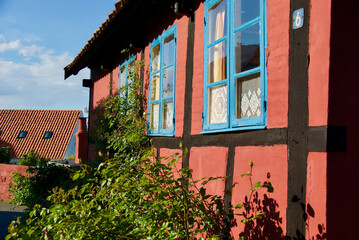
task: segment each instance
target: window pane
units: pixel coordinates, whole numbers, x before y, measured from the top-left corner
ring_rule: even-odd
[[[159,74],[156,74],[152,76],[151,87],[151,101],[154,101],[159,99],[159,90],[160,92],[159,81],[160,81]]]
[[[208,35],[209,42],[207,43],[210,43],[225,36],[226,34],[226,28],[227,24],[226,15],[226,0],[221,0],[223,1],[220,1],[214,5],[209,9],[208,21],[209,27],[208,26],[208,31],[209,37]]]
[[[124,86],[125,84],[126,86],[126,77],[127,79],[126,74],[126,67],[125,65],[123,66],[119,69],[120,73],[120,88]]]
[[[223,85],[217,86],[209,88],[208,93],[208,123],[222,123],[227,122],[227,85],[225,84]]]
[[[261,115],[261,98],[260,77],[260,73],[257,73],[236,79],[236,118],[238,119],[254,117],[257,117]]]
[[[236,28],[247,22],[254,19],[258,17],[260,12],[259,0],[235,0],[235,7],[234,12],[235,20],[235,28]]]
[[[164,40],[163,51],[163,66],[167,66],[173,64],[174,64],[174,56],[175,52],[174,49],[175,45],[174,34],[172,34]]]
[[[236,73],[242,72],[256,67],[259,67],[260,63],[260,50],[259,27],[259,23],[252,26],[236,33],[235,36],[235,63]]]
[[[45,139],[50,139],[52,136],[53,132],[49,131],[46,131],[43,137]]]
[[[162,121],[162,128],[165,129],[172,129],[173,127],[173,100],[163,101]]]
[[[158,130],[159,113],[159,104],[157,103],[155,104],[151,104],[150,121],[150,130]]]
[[[226,43],[225,41],[217,44],[209,48],[209,55],[208,76],[208,82],[211,83],[219,81],[226,79],[226,74],[227,76],[226,69],[227,64],[226,47]]]
[[[162,85],[163,93],[163,98],[171,97],[173,94],[173,86],[174,72],[174,68],[173,66],[169,68],[168,68],[163,71],[163,87]]]
[[[160,68],[160,44],[157,45],[152,48],[152,56],[151,71],[158,71]]]
[[[18,134],[18,138],[25,138],[27,134],[27,131],[20,131],[19,136]]]

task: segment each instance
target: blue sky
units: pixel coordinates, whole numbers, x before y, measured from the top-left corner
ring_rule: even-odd
[[[88,89],[82,87],[82,79],[90,77],[88,69],[83,70],[77,75],[64,80],[64,67],[69,64],[105,20],[110,12],[115,8],[114,4],[117,0],[0,0],[0,109],[56,109],[83,110],[88,104]]]

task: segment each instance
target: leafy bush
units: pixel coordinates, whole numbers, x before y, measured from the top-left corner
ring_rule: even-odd
[[[128,158],[121,162],[116,159],[112,159],[105,163],[100,164],[91,174],[87,168],[74,173],[73,179],[81,184],[67,192],[58,188],[53,190],[53,194],[49,198],[53,205],[49,208],[41,208],[37,206],[31,211],[25,225],[13,222],[9,229],[14,239],[21,238],[45,239],[45,233],[49,239],[55,239],[61,236],[65,239],[193,239],[201,234],[205,234],[208,239],[221,239],[223,234],[230,235],[222,217],[226,216],[223,206],[222,196],[208,195],[204,187],[206,182],[199,188],[195,187],[198,182],[191,179],[191,171],[187,169],[179,170],[183,177],[175,178],[175,171],[172,166],[181,157],[175,156],[165,159],[154,160],[154,156],[150,154],[137,158]],[[189,184],[181,184],[182,180],[187,180]]]
[[[51,195],[47,199],[50,203],[49,207],[36,205],[29,211],[28,217],[22,220],[13,221],[8,229],[10,233],[6,239],[146,239],[232,239],[231,227],[235,225],[232,209],[225,209],[222,196],[208,194],[205,188],[209,181],[225,181],[224,177],[193,180],[191,170],[186,168],[177,170],[174,165],[182,156],[176,155],[166,158],[156,157],[150,146],[150,142],[146,135],[146,117],[143,113],[139,81],[133,83],[121,89],[121,94],[111,97],[100,105],[97,111],[96,128],[92,134],[101,163],[97,165],[87,165],[72,174],[72,188],[66,189],[59,186],[54,188]],[[258,183],[253,186],[253,191],[263,187],[269,190],[271,186]],[[248,221],[252,221],[261,217],[260,212],[255,215],[248,215]],[[251,172],[245,175],[251,176]],[[236,207],[241,208],[243,204]]]
[[[69,189],[71,184],[70,178],[71,170],[67,168],[53,164],[48,164],[48,159],[43,158],[39,158],[38,154],[32,150],[29,153],[24,155],[20,162],[24,165],[30,166],[27,170],[26,176],[22,176],[19,172],[11,172],[11,179],[9,185],[10,202],[20,205],[25,205],[32,208],[35,204],[39,204],[43,206],[48,206],[49,202],[45,199],[51,194],[52,187],[61,186],[65,189]]]
[[[24,154],[20,160],[20,165],[29,166],[38,166],[41,168],[43,168],[47,163],[50,159],[49,158],[45,158],[39,157],[39,156],[34,150],[30,150],[27,154]]]
[[[4,163],[7,164],[9,163],[11,158],[10,155],[10,150],[11,150],[9,146],[5,147],[0,147],[0,163]]]
[[[13,203],[19,205],[28,205],[32,198],[37,196],[32,194],[32,185],[28,178],[24,176],[17,172],[12,172],[11,175],[11,179],[9,185],[9,195],[10,201],[8,202]]]
[[[94,126],[90,133],[90,137],[95,146],[96,151],[100,160],[108,159],[125,155],[137,156],[142,150],[147,148],[150,144],[147,134],[146,120],[147,116],[143,111],[144,100],[141,94],[141,84],[138,80],[138,75],[137,73],[142,64],[140,63],[130,71],[128,78],[135,80],[130,84],[124,86],[120,89],[120,93],[113,96],[110,96],[106,99],[101,100],[97,108],[92,112],[93,126]]]

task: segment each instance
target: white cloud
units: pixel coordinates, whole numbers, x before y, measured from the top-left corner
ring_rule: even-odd
[[[40,46],[32,45],[30,46],[22,46],[21,49],[19,49],[18,53],[23,56],[26,57],[36,57],[38,53],[39,54],[42,54],[45,50],[45,48]],[[51,54],[52,52],[49,51],[47,54]]]
[[[45,47],[27,43],[22,44],[20,39],[13,41],[7,42],[1,34],[0,39],[5,40],[5,42],[0,43],[0,52],[4,52],[0,61],[0,108],[15,109],[23,108],[24,109],[77,109],[81,110],[88,105],[88,90],[82,87],[81,80],[89,77],[89,70],[82,70],[77,76],[73,77],[69,80],[64,81],[64,72],[63,68],[72,61],[73,57],[66,53],[57,54],[52,50]],[[11,59],[6,55],[6,51],[17,51],[18,59]]]
[[[38,42],[42,40],[40,37],[33,34],[25,33],[24,37],[23,38],[24,41],[28,43],[34,42]]]
[[[20,40],[16,40],[14,41],[8,42],[8,43],[6,42],[0,43],[0,52],[4,52],[14,50],[19,50],[21,47]]]

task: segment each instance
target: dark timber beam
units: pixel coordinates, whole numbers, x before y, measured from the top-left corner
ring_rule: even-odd
[[[288,195],[287,218],[287,234],[290,238],[301,239],[305,239],[305,218],[306,196],[306,179],[308,148],[308,65],[309,57],[308,53],[309,37],[310,4],[310,0],[290,0],[290,22],[289,45],[289,98],[288,121]],[[297,29],[293,29],[293,11],[304,7],[304,25]]]
[[[183,138],[183,146],[188,149],[188,153],[183,160],[182,165],[183,168],[189,167],[189,153],[191,145],[191,132],[192,110],[192,97],[193,69],[193,63],[194,49],[195,27],[195,14],[194,12],[189,16],[188,29],[187,47],[186,68],[186,75],[185,92],[184,115]]]

